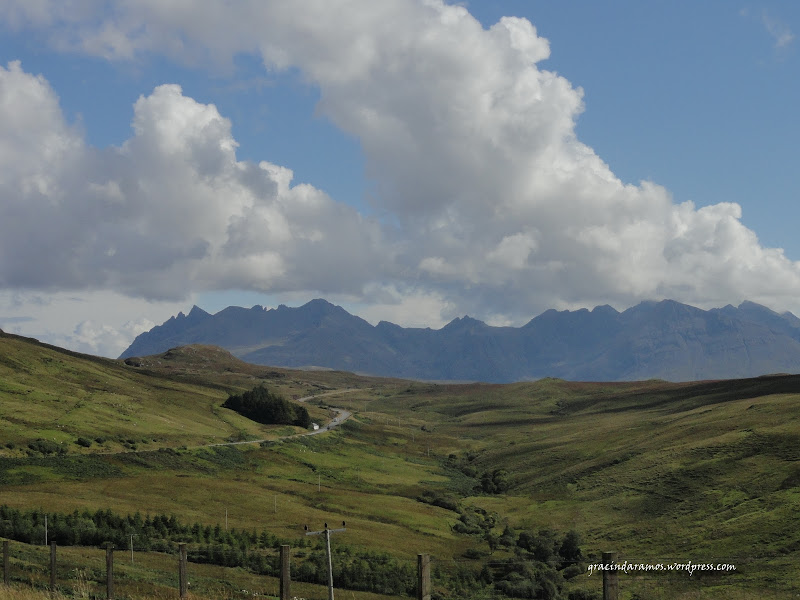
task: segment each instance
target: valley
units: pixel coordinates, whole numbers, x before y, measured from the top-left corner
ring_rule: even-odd
[[[173,515],[180,523],[268,533],[292,545],[298,565],[313,559],[317,540],[307,541],[302,527],[347,521],[347,531],[335,539],[342,565],[362,553],[411,568],[418,553],[430,553],[439,570],[433,581],[438,598],[499,598],[505,569],[516,561],[537,566],[534,543],[575,532],[580,540],[580,559],[552,569],[559,579],[554,598],[594,598],[601,589],[601,578],[586,571],[608,549],[631,562],[725,562],[737,565],[734,574],[621,574],[621,598],[791,598],[800,590],[798,509],[800,502],[800,376],[780,376],[677,384],[658,380],[618,383],[580,383],[554,379],[512,384],[446,384],[360,376],[340,371],[304,371],[250,365],[213,346],[188,346],[128,362],[81,355],[3,333],[0,337],[0,503],[12,509],[62,513],[107,510],[119,515]],[[352,413],[339,427],[311,437],[298,427],[259,425],[221,407],[228,396],[262,384],[289,399],[303,399],[315,423],[328,423],[337,409]],[[209,579],[194,597],[236,596],[236,589],[270,589],[275,579],[246,571],[191,563],[192,572]],[[155,580],[159,553],[139,549],[129,582]],[[64,549],[78,569],[87,551],[76,547]],[[376,593],[349,588],[342,597],[367,598]],[[310,586],[306,597],[324,597],[324,588]],[[242,579],[250,588],[223,583]]]

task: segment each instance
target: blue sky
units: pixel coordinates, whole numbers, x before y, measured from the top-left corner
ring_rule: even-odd
[[[230,304],[297,305],[318,296],[327,298],[370,320],[437,327],[464,313],[497,324],[521,324],[547,308],[570,309],[608,303],[621,310],[643,299],[671,298],[706,308],[752,299],[778,310],[800,311],[800,247],[793,229],[798,217],[797,141],[800,136],[798,46],[800,7],[796,2],[575,2],[501,1],[449,4],[409,1],[327,3],[207,2],[205,11],[183,11],[182,3],[141,1],[123,4],[0,1],[0,162],[0,290],[0,328],[110,357],[119,354],[136,334],[195,303],[212,312]]]

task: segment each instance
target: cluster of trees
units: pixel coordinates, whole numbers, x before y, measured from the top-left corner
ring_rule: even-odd
[[[311,419],[306,408],[301,405],[291,403],[284,398],[268,390],[265,386],[262,384],[252,390],[238,395],[231,395],[222,406],[228,408],[254,421],[264,424],[279,424],[294,425],[306,428],[311,427]]]
[[[109,541],[119,548],[128,548],[131,533],[136,535],[135,546],[138,550],[176,552],[178,543],[187,543],[189,561],[244,568],[258,574],[276,576],[279,570],[277,549],[287,542],[266,531],[235,529],[226,530],[218,525],[183,524],[173,515],[119,515],[110,510],[76,511],[67,514],[30,510],[24,511],[3,505],[0,509],[0,536],[32,544],[44,544],[45,515],[47,519],[48,539],[62,545],[100,546]],[[493,590],[509,597],[551,600],[563,598],[564,580],[585,571],[578,533],[571,531],[563,535],[549,529],[517,532],[506,526],[501,536],[492,531],[499,526],[496,515],[480,509],[463,509],[454,529],[468,535],[479,535],[489,542],[490,548],[511,550],[513,557],[500,560],[471,560],[446,569],[446,563],[440,563],[433,571],[434,586],[438,588],[437,598],[468,597],[478,589]],[[333,548],[334,579],[339,587],[391,595],[413,595],[416,583],[416,567],[413,561],[401,561],[389,554],[357,549],[338,543]],[[294,541],[295,558],[292,562],[292,576],[294,580],[327,584],[327,566],[322,538],[312,548],[304,536]]]
[[[40,438],[29,443],[28,444],[28,454],[39,453],[45,455],[54,455],[52,454],[61,455],[66,454],[67,450],[60,444],[54,441]]]
[[[445,467],[457,471],[470,478],[478,480],[473,490],[478,493],[495,494],[501,494],[506,492],[510,487],[509,474],[506,469],[501,468],[480,472],[477,463],[478,454],[474,451],[470,451],[461,456],[454,454],[450,454],[445,463]]]
[[[406,595],[413,596],[416,588],[416,564],[400,561],[388,554],[364,550],[356,550],[346,545],[336,544],[332,549],[333,576],[337,587],[389,595]],[[326,585],[328,575],[326,557],[323,544],[319,544],[292,572],[292,579]]]
[[[464,593],[479,588],[490,588],[508,597],[553,600],[563,598],[564,581],[585,572],[580,536],[575,530],[562,534],[550,529],[517,532],[508,525],[495,513],[475,506],[465,507],[458,506],[455,510],[458,514],[458,519],[452,526],[454,532],[480,538],[488,544],[489,552],[474,549],[468,550],[464,555],[471,559],[481,559],[500,550],[513,555],[509,558],[500,560],[489,559],[480,567],[478,562],[470,566],[465,564],[450,572],[442,571],[438,576],[447,582],[447,587]],[[421,495],[420,500],[450,509],[450,503],[433,493]]]
[[[508,472],[503,468],[485,472],[481,475],[480,482],[478,489],[483,492],[489,494],[502,494],[508,490],[510,486],[510,482],[508,480]]]
[[[235,529],[226,530],[218,525],[184,524],[173,515],[160,514],[143,516],[139,513],[123,516],[110,510],[76,511],[67,514],[32,510],[21,510],[2,505],[0,509],[0,536],[31,544],[43,544],[45,540],[45,515],[47,519],[47,539],[63,546],[101,546],[108,542],[119,548],[128,548],[130,535],[135,534],[135,549],[144,551],[177,552],[178,543],[187,543],[187,558],[193,562],[245,568],[256,574],[277,576],[279,572],[279,546],[288,542],[266,531]],[[345,588],[389,594],[413,594],[416,574],[415,567],[402,563],[388,554],[353,549],[345,545],[335,544],[333,562],[336,585]],[[304,536],[290,544],[299,549],[292,563],[292,577],[299,581],[327,584],[327,564],[322,540],[305,554],[310,542]]]
[[[136,534],[135,545],[137,549],[147,551],[175,552],[179,543],[197,544],[199,549],[209,545],[228,555],[219,561],[230,560],[231,550],[239,551],[238,560],[251,549],[279,548],[284,541],[265,531],[235,529],[225,530],[218,525],[213,527],[196,523],[190,525],[182,523],[173,515],[160,514],[143,516],[138,512],[132,515],[119,515],[110,510],[76,511],[67,514],[45,512],[41,510],[19,510],[3,505],[0,509],[0,536],[31,544],[43,544],[45,537],[45,515],[47,519],[47,540],[66,546],[99,546],[109,542],[120,548],[128,547],[131,534]]]
[[[517,534],[514,548],[516,558],[501,565],[494,569],[494,588],[506,595],[521,598],[538,598],[554,600],[560,597],[563,590],[564,580],[585,572],[579,534],[572,530],[563,535],[550,529],[544,528],[536,532],[524,531]],[[514,535],[504,532],[506,540]]]
[[[566,580],[585,572],[578,534],[572,530],[563,536],[549,529],[543,529],[537,532],[525,531],[517,534],[507,526],[502,536],[498,536],[498,544],[513,552],[512,556],[500,559],[464,561],[450,565],[440,563],[434,570],[433,577],[438,589],[434,596],[440,599],[471,597],[497,597],[498,593],[505,597],[544,600],[557,600],[579,598],[597,598],[594,594],[571,593],[567,596],[564,589]],[[477,559],[480,552],[467,552]]]

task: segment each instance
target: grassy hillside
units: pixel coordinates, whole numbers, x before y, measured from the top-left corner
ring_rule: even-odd
[[[305,372],[248,365],[215,348],[193,346],[128,364],[67,353],[6,334],[0,338],[0,433],[16,447],[3,449],[0,464],[3,504],[64,512],[108,507],[119,513],[172,513],[189,522],[219,525],[227,515],[231,527],[266,529],[300,546],[303,526],[347,520],[347,529],[334,542],[389,553],[411,565],[419,552],[431,553],[442,570],[476,569],[488,560],[509,561],[516,555],[513,546],[490,548],[489,538],[546,528],[580,533],[586,565],[608,549],[633,562],[729,562],[737,565],[736,575],[621,576],[622,598],[788,598],[799,592],[800,509],[800,378],[791,376],[675,385],[657,381],[619,384],[575,383],[553,380],[507,385],[443,385],[359,377],[341,372]],[[258,426],[220,407],[229,391],[247,389],[260,382],[290,398],[348,390],[317,398],[316,418],[325,419],[327,403],[349,409],[355,414],[341,429],[311,438],[285,438],[293,429]],[[26,456],[26,443],[37,438],[54,439],[70,450],[64,456]],[[214,448],[199,447],[233,437],[275,438],[272,444]],[[584,572],[567,580],[565,590],[599,591],[600,579]],[[493,522],[479,533],[460,533],[461,524],[485,514]],[[487,492],[483,481],[502,470],[503,491]],[[76,443],[78,437],[107,437],[87,449]]]
[[[800,573],[796,566],[800,542],[798,511],[800,504],[800,376],[782,376],[747,380],[676,385],[657,382],[622,384],[582,384],[552,380],[506,386],[410,387],[405,394],[383,400],[377,407],[390,413],[404,414],[415,423],[428,423],[434,434],[456,437],[471,449],[460,461],[479,473],[502,467],[509,471],[510,493],[495,497],[475,496],[466,501],[508,516],[517,526],[531,528],[567,524],[583,533],[597,550],[615,550],[632,560],[727,560],[740,566],[739,582],[749,581],[771,589],[796,590],[800,584]]]
[[[154,376],[144,368],[134,368],[117,361],[73,353],[17,336],[0,333],[0,437],[3,441],[2,454],[8,456],[24,456],[29,449],[28,444],[39,439],[59,445],[49,445],[50,452],[113,452],[128,449],[146,450],[163,447],[190,446],[236,439],[259,439],[277,436],[274,428],[264,427],[221,407],[230,392],[248,389],[260,382],[283,378],[283,374],[265,369],[248,370],[226,377],[230,365],[213,349],[188,349],[153,359],[160,376]],[[306,395],[320,390],[311,383],[289,383],[282,386],[293,395]],[[203,367],[209,360],[216,364],[214,382],[202,378]]]

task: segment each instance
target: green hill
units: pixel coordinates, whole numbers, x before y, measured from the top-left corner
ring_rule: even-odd
[[[236,439],[259,439],[275,436],[275,428],[266,428],[221,407],[230,392],[238,392],[281,374],[261,368],[231,374],[231,364],[241,363],[223,351],[201,347],[170,351],[159,357],[147,357],[138,369],[122,362],[75,353],[15,335],[0,333],[0,437],[4,444],[0,451],[6,456],[22,456],[30,453],[28,445],[39,440],[37,447],[48,453],[112,452],[127,449],[156,449],[162,447],[192,446]],[[288,385],[295,394],[311,393],[316,389],[311,384]],[[214,363],[213,378],[206,378],[202,367],[210,361]],[[148,371],[148,361],[154,369]]]
[[[586,567],[608,549],[633,562],[723,562],[736,564],[735,574],[621,575],[622,598],[788,598],[799,592],[800,498],[800,378],[793,376],[682,384],[655,381],[628,383],[575,383],[552,379],[509,385],[445,385],[361,377],[341,372],[295,371],[248,365],[213,347],[187,347],[129,364],[70,353],[13,336],[0,336],[0,432],[16,447],[0,451],[0,481],[5,505],[54,511],[110,509],[120,514],[175,514],[183,521],[219,526],[227,516],[231,527],[269,531],[299,547],[305,542],[301,527],[346,520],[348,529],[334,541],[351,552],[388,553],[410,566],[421,551],[432,554],[439,568],[440,597],[487,597],[505,565],[534,556],[517,541],[542,539],[542,530],[578,533],[583,560],[565,579],[562,596],[599,592],[600,578],[586,576]],[[258,425],[220,407],[230,392],[250,389],[260,383],[288,398],[322,394],[308,407],[324,422],[330,403],[355,413],[341,428],[317,437],[288,437],[299,429]],[[200,446],[246,435],[275,442],[220,448]],[[58,442],[68,453],[47,456],[26,446],[39,438]],[[77,443],[79,437],[107,438],[86,448]]]

